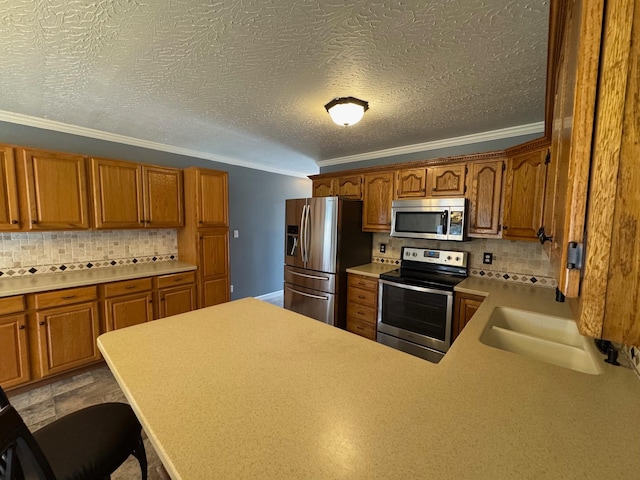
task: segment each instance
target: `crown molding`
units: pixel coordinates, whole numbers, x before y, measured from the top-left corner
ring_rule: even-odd
[[[308,179],[307,174],[280,169],[266,166],[225,156],[159,143],[93,129],[11,112],[0,110],[0,121],[76,135],[101,140],[123,144],[197,158],[273,173]]]
[[[322,160],[315,162],[321,167],[356,162],[393,156],[427,151],[451,147],[460,146],[494,140],[497,140],[531,134],[544,133],[544,122],[538,122],[529,124],[506,128],[457,137],[418,144],[397,147],[348,156]]]

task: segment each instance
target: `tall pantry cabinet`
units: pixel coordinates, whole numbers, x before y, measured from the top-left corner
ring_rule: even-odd
[[[228,172],[191,167],[184,170],[185,214],[185,228],[178,230],[178,241],[179,259],[197,265],[197,287],[198,307],[202,308],[230,301],[229,249],[228,194]]]

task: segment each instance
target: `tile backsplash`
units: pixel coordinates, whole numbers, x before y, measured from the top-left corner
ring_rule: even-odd
[[[69,270],[108,267],[132,263],[177,260],[177,232],[173,229],[153,230],[72,231],[25,233],[0,233],[0,277],[51,273]]]
[[[392,238],[387,234],[377,233],[373,235],[372,257],[374,262],[385,262],[399,263],[402,246],[407,246],[462,251],[468,252],[469,275],[502,281],[522,283],[552,288],[557,286],[548,258],[541,245],[537,242],[524,242],[493,239],[481,239],[475,238],[466,242],[456,242],[412,239]],[[492,264],[483,264],[483,256],[484,252],[493,254]],[[386,253],[380,253],[380,244],[386,244]]]

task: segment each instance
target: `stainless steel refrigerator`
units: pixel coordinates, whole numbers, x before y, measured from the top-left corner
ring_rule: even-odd
[[[284,308],[291,310],[341,328],[346,328],[347,268],[371,262],[372,235],[367,232],[362,232],[362,202],[357,200],[348,200],[335,197],[318,197],[286,200],[284,290]]]

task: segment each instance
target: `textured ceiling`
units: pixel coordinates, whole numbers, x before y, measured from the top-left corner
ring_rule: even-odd
[[[1,110],[231,158],[270,169],[304,173],[317,172],[317,161],[543,121],[548,13],[548,0],[435,0],[431,1],[245,0],[0,0],[0,106]],[[336,127],[322,106],[338,96],[354,96],[368,101],[371,107],[360,124],[350,128]]]

